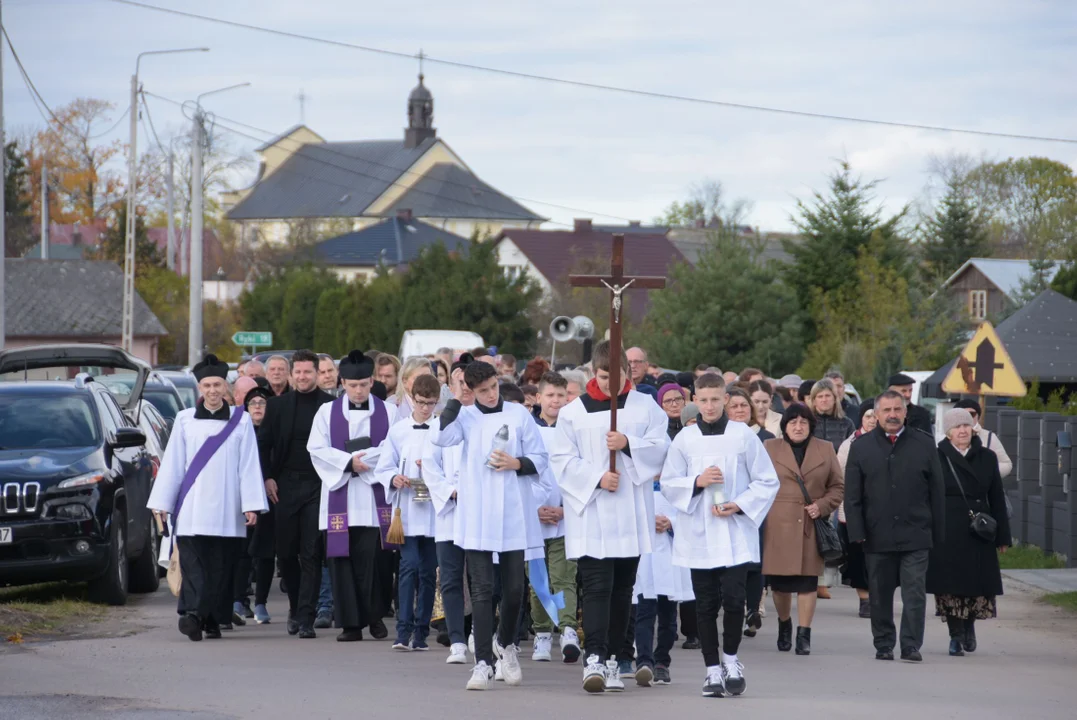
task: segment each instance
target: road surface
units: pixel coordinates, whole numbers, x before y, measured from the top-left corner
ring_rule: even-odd
[[[240,628],[217,641],[191,642],[177,632],[173,598],[163,589],[151,597],[135,598],[122,619],[129,636],[36,643],[0,649],[0,717],[9,720],[63,718],[130,720],[134,718],[204,720],[257,717],[269,719],[368,718],[403,720],[494,718],[521,720],[579,717],[615,717],[619,720],[663,720],[676,712],[676,720],[691,720],[735,712],[737,720],[756,718],[932,720],[936,718],[1003,719],[1074,718],[1077,712],[1077,618],[1038,602],[1027,587],[1008,582],[1006,596],[999,600],[1000,619],[978,624],[979,651],[962,659],[948,657],[945,624],[930,618],[922,665],[875,661],[867,620],[857,618],[854,592],[835,588],[833,600],[819,602],[810,658],[775,651],[776,620],[771,607],[759,637],[744,640],[740,656],[746,667],[748,694],[736,699],[704,699],[699,693],[704,674],[699,651],[674,650],[671,686],[638,689],[630,681],[624,694],[589,696],[581,690],[581,666],[531,662],[529,644],[523,650],[524,686],[510,689],[500,682],[484,694],[463,690],[471,666],[445,666],[446,651],[437,645],[428,653],[393,653],[389,640],[336,644],[334,631],[320,631],[317,640],[300,640],[285,634],[283,597],[275,594],[270,603],[274,624]]]

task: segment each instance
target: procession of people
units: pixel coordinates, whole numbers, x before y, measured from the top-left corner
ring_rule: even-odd
[[[995,549],[1011,544],[997,456],[968,408],[949,411],[943,423],[946,439],[937,446],[925,411],[908,402],[906,376],[891,377],[888,390],[859,406],[846,400],[840,372],[808,383],[793,375],[772,381],[759,369],[725,373],[704,363],[694,373],[662,374],[642,350],[602,341],[586,365],[555,371],[541,357],[525,364],[482,350],[409,358],[356,349],[340,360],[304,350],[242,367],[233,388],[226,381],[228,366],[211,354],[192,369],[201,395],[196,407],[180,412],[148,505],[172,528],[171,552],[179,556],[178,629],[192,641],[217,638],[249,621],[267,625],[283,614],[287,634],[310,640],[331,625],[340,643],[387,638],[394,617],[393,652],[425,652],[438,643],[448,648],[447,664],[473,664],[467,690],[517,685],[547,662],[580,663],[583,691],[596,694],[673,683],[670,651],[680,629],[702,653],[703,697],[741,696],[749,687],[741,642],[757,636],[769,614],[775,650],[805,656],[828,639],[810,634],[817,601],[827,597],[825,570],[841,567],[844,583],[857,590],[878,660],[922,661],[927,591],[936,595],[936,613],[949,626],[953,657],[977,650],[974,621],[994,617],[1002,589]],[[967,517],[975,512],[989,518],[993,533],[970,534]],[[268,593],[276,570],[288,604],[275,609]],[[900,633],[893,622],[893,599],[899,585],[903,603]],[[520,646],[535,633],[531,664],[525,668]]]

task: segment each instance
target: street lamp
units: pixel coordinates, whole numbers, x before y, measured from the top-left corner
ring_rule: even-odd
[[[200,47],[141,52],[136,59],[136,67],[131,79],[129,118],[130,140],[128,159],[128,178],[126,223],[122,326],[121,343],[124,350],[131,352],[133,344],[133,314],[135,247],[135,223],[137,178],[137,156],[138,78],[141,59],[145,56],[193,52],[208,52],[210,48]]]
[[[192,185],[191,204],[191,212],[189,282],[189,330],[188,363],[192,366],[200,362],[203,356],[203,319],[202,315],[203,283],[202,271],[203,251],[203,216],[202,135],[204,117],[201,106],[202,98],[230,90],[250,86],[249,81],[221,88],[198,95],[195,101],[195,112],[193,120],[191,152],[191,181]]]

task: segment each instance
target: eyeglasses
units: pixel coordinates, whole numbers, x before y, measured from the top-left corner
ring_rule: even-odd
[[[414,407],[431,408],[436,407],[437,401],[414,400],[413,403]]]
[[[678,405],[682,405],[685,403],[685,399],[682,397],[674,397],[662,401],[662,405],[665,407],[673,407]]]
[[[247,404],[248,408],[264,408],[267,406],[267,402],[262,399],[257,400],[252,400]]]

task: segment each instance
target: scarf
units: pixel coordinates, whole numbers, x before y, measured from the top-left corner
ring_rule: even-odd
[[[601,391],[599,387],[596,379],[593,378],[588,381],[586,388],[587,394],[593,399],[599,401],[605,401],[610,399],[609,395]],[[623,390],[618,395],[625,395],[631,388],[631,380],[626,378]]]

